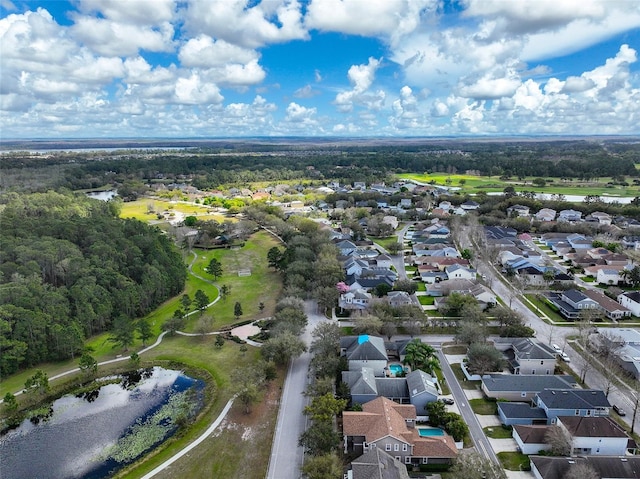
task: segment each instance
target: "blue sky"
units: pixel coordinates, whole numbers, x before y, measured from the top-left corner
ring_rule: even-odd
[[[0,0],[0,109],[2,138],[313,136],[466,136],[640,134],[640,2],[634,0],[176,0],[91,0],[53,1]]]

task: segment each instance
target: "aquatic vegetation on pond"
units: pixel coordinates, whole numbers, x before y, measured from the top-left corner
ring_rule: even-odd
[[[198,408],[198,404],[192,401],[192,393],[188,390],[183,392],[172,395],[168,402],[152,415],[143,420],[138,420],[117,443],[107,450],[104,455],[104,459],[112,459],[120,463],[132,461],[143,453],[162,441],[178,427],[184,424],[184,421],[194,414]]]

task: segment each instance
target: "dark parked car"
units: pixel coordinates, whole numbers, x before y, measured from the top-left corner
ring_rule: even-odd
[[[616,405],[613,405],[613,408],[616,413],[620,416],[625,416],[626,414],[626,413],[623,409]]]
[[[454,400],[450,398],[442,398],[439,400],[445,404],[449,405],[453,405],[454,404]]]

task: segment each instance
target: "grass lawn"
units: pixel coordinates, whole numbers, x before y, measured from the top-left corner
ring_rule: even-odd
[[[447,346],[442,348],[442,350],[444,354],[453,355],[457,355],[466,354],[468,349],[469,348],[465,345],[454,345],[450,346]],[[462,372],[461,368],[459,372]]]
[[[469,402],[472,409],[476,414],[483,415],[495,415],[497,410],[496,401],[490,401],[484,398],[477,398],[475,399],[470,399]]]
[[[434,304],[434,297],[430,296],[417,296],[418,300],[421,305],[428,305],[430,306]]]
[[[441,369],[435,369],[434,372],[438,380],[441,389],[441,393],[442,395],[446,395],[451,394],[450,388],[448,386],[446,382],[442,373]]]
[[[530,470],[530,463],[529,458],[527,455],[517,452],[498,452],[497,456],[501,463],[504,469],[508,470],[517,471],[526,471]]]
[[[415,283],[417,283],[417,291],[421,292],[425,292],[426,290],[426,285],[424,282],[420,281],[419,281]]]
[[[389,236],[391,237],[381,238],[376,238],[372,237],[368,238],[370,239],[375,243],[381,246],[385,249],[387,250],[393,245],[398,243],[398,239],[397,236]]]
[[[512,438],[512,428],[508,427],[500,426],[490,426],[483,428],[485,435],[490,438],[497,439],[505,439]]]
[[[562,318],[559,313],[553,310],[545,300],[538,297],[538,295],[532,294],[525,294],[525,296],[532,304],[526,301],[523,302],[530,310],[540,317],[540,311],[555,322],[565,322],[567,319]]]
[[[557,178],[542,187],[537,187],[532,184],[533,177],[528,177],[520,181],[516,179],[502,180],[498,177],[477,176],[460,174],[435,173],[431,174],[407,173],[396,176],[403,179],[410,179],[427,183],[458,188],[461,193],[477,193],[481,191],[490,192],[501,192],[508,186],[512,186],[517,192],[528,191],[534,191],[538,193],[587,196],[588,195],[636,197],[640,192],[640,188],[636,186],[610,186],[606,184],[611,178],[600,178],[596,181],[581,181],[563,182]]]
[[[214,318],[213,327],[216,329],[236,322],[234,315],[234,306],[237,301],[241,303],[243,314],[239,320],[256,319],[269,316],[274,312],[275,302],[281,287],[280,275],[268,267],[267,253],[270,248],[279,244],[270,234],[264,231],[258,231],[246,242],[244,247],[235,249],[197,250],[198,258],[192,269],[196,275],[213,279],[205,270],[211,259],[215,257],[222,263],[223,273],[215,282],[219,286],[226,285],[230,286],[230,295],[226,298],[219,301],[204,313],[210,315]],[[192,331],[196,328],[200,315],[196,314],[188,319],[185,330]],[[240,270],[251,270],[251,276],[237,276]],[[260,301],[266,305],[264,311],[260,312],[259,307]]]
[[[463,389],[472,390],[479,389],[481,381],[468,381],[465,376],[462,370],[460,363],[455,363],[450,365],[459,383]]]
[[[585,276],[581,278],[584,282],[588,283],[592,283],[596,281],[596,278],[595,278],[591,276]]]
[[[199,205],[148,198],[144,198],[135,201],[123,203],[120,217],[125,218],[135,218],[144,221],[150,221],[157,220],[157,214],[165,212],[175,212],[187,215],[192,215],[197,216],[201,219],[215,219],[222,222],[226,217],[212,212],[211,208]]]

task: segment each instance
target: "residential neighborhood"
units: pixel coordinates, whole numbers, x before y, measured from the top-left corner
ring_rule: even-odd
[[[403,223],[403,209],[410,208],[415,202],[401,201],[395,210],[388,202],[378,201],[377,206],[400,221],[388,223],[405,232],[397,240],[402,247],[395,256],[379,244],[375,236],[357,240],[352,229],[326,224],[337,245],[346,280],[338,285],[338,310],[348,314],[339,322],[358,324],[358,318],[374,314],[381,303],[396,308],[419,306],[434,324],[447,319],[449,297],[469,297],[486,316],[514,299],[496,294],[491,286],[503,281],[514,283],[529,305],[530,313],[556,324],[569,325],[587,320],[591,327],[589,348],[611,351],[620,369],[638,378],[640,338],[635,328],[598,328],[598,322],[640,324],[638,315],[640,300],[633,288],[615,292],[624,286],[638,262],[625,254],[626,245],[610,250],[593,237],[580,233],[549,233],[538,236],[503,226],[484,226],[479,243],[472,250],[456,240],[460,226],[455,217],[467,217],[481,205],[470,201],[457,206],[448,201],[434,201],[424,220]],[[464,389],[468,401],[495,401],[494,416],[477,416],[480,423],[510,431],[509,439],[489,439],[499,453],[529,456],[530,475],[506,471],[508,477],[551,478],[567,464],[558,457],[537,456],[551,449],[556,428],[571,441],[569,457],[616,461],[621,456],[632,460],[638,448],[634,439],[617,421],[619,408],[608,399],[609,391],[590,388],[580,379],[564,349],[539,338],[495,337],[489,343],[504,358],[502,369],[474,376],[466,369],[466,356],[443,354],[452,367],[458,364],[475,389]],[[351,462],[349,474],[355,478],[361,461],[371,464],[377,457],[379,470],[395,470],[393,465],[406,464],[414,472],[421,465],[453,461],[465,449],[444,432],[438,443],[421,437],[418,430],[430,427],[428,405],[449,400],[442,390],[442,380],[429,372],[412,369],[404,360],[404,349],[412,338],[395,339],[372,333],[341,337],[340,348],[348,366],[341,379],[350,392],[349,401],[362,409],[343,412],[343,452],[363,455]],[[537,212],[517,203],[505,213],[521,220],[569,224],[593,223],[610,228],[615,220],[601,211],[582,216],[581,211],[544,208]],[[495,271],[488,279],[486,267],[474,260],[484,247]],[[407,291],[394,289],[406,276],[415,286]],[[377,193],[397,194],[397,190],[375,185]],[[454,411],[461,409],[455,396],[447,407]],[[367,184],[358,184],[354,189],[367,191]],[[366,233],[368,222],[361,220],[360,225]],[[347,203],[338,206],[348,213]],[[397,256],[401,258],[403,269],[399,269]]]

